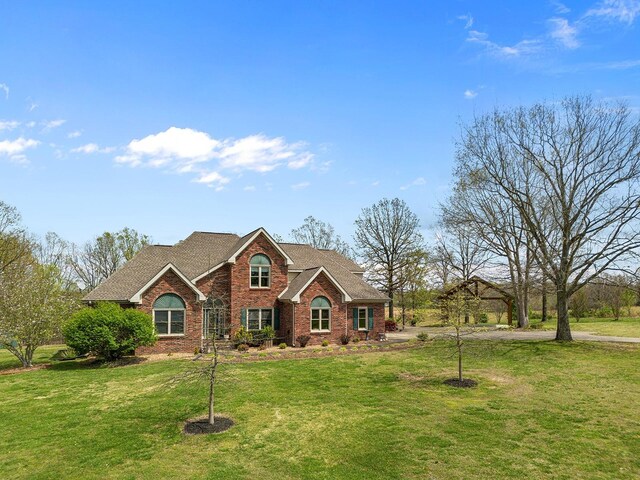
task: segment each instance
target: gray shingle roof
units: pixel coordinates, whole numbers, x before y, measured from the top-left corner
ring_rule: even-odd
[[[133,258],[96,288],[84,297],[84,301],[95,301],[106,300],[126,302],[134,295],[166,265],[171,262],[186,278],[193,279],[222,263],[227,261],[257,230],[242,237],[234,234],[221,233],[195,232],[184,240],[172,246],[146,246]],[[278,244],[294,262],[290,269],[304,271],[289,284],[286,294],[294,296],[297,292],[293,289],[302,287],[322,265],[329,273],[354,300],[385,300],[386,296],[381,293],[352,272],[362,272],[362,268],[352,261],[332,250],[318,250],[308,245],[285,243]]]

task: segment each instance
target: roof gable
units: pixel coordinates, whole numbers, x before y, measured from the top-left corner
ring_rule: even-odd
[[[196,293],[199,301],[206,301],[206,296],[183,274],[173,264],[169,263],[164,267],[152,278],[129,299],[130,302],[135,303],[140,303],[142,295],[148,289],[166,273],[171,270],[190,288]]]
[[[329,272],[325,267],[321,266],[316,268],[304,271],[293,280],[289,285],[289,286],[278,298],[282,300],[288,300],[295,303],[300,303],[300,296],[322,272],[339,291],[342,295],[343,302],[351,302],[352,298],[346,290],[342,286]]]
[[[243,237],[237,242],[228,259],[227,262],[231,263],[235,263],[238,256],[253,242],[257,239],[260,234],[264,235],[269,242],[285,259],[287,265],[291,265],[294,263],[290,256],[285,251],[268,233],[264,228],[261,227]]]

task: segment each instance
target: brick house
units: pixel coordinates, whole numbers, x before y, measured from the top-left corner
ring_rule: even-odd
[[[310,344],[319,344],[325,339],[336,344],[343,334],[364,339],[376,339],[384,330],[385,304],[388,298],[363,280],[363,271],[360,266],[335,251],[316,249],[308,245],[276,242],[262,227],[242,237],[233,234],[196,232],[174,246],[154,245],[146,246],[133,258],[85,297],[84,302],[112,301],[129,308],[137,308],[152,315],[160,339],[154,347],[144,348],[142,353],[177,352],[191,352],[204,346],[208,338],[235,334],[242,325],[252,332],[272,325],[279,340],[295,346],[300,335],[311,336]]]

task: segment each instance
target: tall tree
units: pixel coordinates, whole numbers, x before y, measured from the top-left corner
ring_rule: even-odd
[[[608,270],[622,268],[637,251],[640,244],[640,229],[637,224],[640,210],[640,122],[624,104],[596,103],[589,97],[570,97],[557,104],[541,104],[496,112],[476,118],[471,124],[464,126],[458,146],[458,168],[462,175],[469,176],[481,171],[486,177],[484,188],[497,197],[506,199],[515,207],[532,243],[531,251],[537,263],[556,290],[558,320],[556,340],[572,340],[567,306],[569,298],[589,281]]]
[[[413,213],[405,202],[397,198],[391,199],[384,198],[370,207],[364,208],[356,221],[355,243],[360,255],[364,259],[371,280],[385,291],[391,300],[389,304],[389,314],[393,319],[394,311],[394,295],[399,285],[399,273],[406,264],[411,261],[411,255],[423,246],[423,238],[419,231],[420,224],[417,215]]]
[[[21,227],[21,216],[17,209],[0,200],[0,274],[11,264],[30,254],[31,248],[30,242],[27,239],[26,231]]]
[[[529,293],[533,263],[530,237],[524,227],[518,211],[512,203],[507,199],[493,195],[485,183],[487,179],[483,172],[468,172],[463,170],[463,174],[458,170],[453,194],[441,207],[441,222],[450,229],[463,232],[463,239],[457,243],[467,246],[466,255],[460,254],[458,259],[463,280],[467,280],[470,268],[484,267],[490,256],[502,263],[508,273],[508,277],[515,299],[519,328],[528,327]]]
[[[334,227],[330,224],[317,219],[312,216],[308,216],[304,221],[303,225],[298,228],[291,230],[291,236],[296,242],[310,245],[315,248],[322,249],[331,249],[336,251],[349,258],[353,258],[353,252],[349,244],[336,234]]]
[[[398,278],[398,288],[400,300],[402,327],[404,331],[406,323],[406,311],[408,303],[411,306],[413,315],[415,315],[419,292],[426,292],[427,278],[429,271],[429,257],[427,253],[424,249],[418,249],[409,254],[409,260],[399,269]]]
[[[126,227],[120,231],[114,233],[106,232],[92,240],[87,242],[81,247],[74,244],[71,248],[71,253],[69,257],[69,262],[79,282],[85,290],[91,290],[112,274],[151,241],[147,235],[140,234],[135,230]]]

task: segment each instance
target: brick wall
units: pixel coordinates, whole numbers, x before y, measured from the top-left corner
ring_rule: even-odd
[[[230,295],[231,301],[231,318],[232,336],[241,326],[241,310],[247,308],[281,308],[282,306],[276,297],[287,288],[287,277],[288,269],[285,258],[276,250],[264,235],[260,234],[248,247],[237,256],[235,264],[231,265],[230,271],[231,281]],[[271,261],[271,283],[269,288],[250,288],[250,267],[249,262],[251,257],[259,253],[267,255]],[[287,319],[281,310],[280,331],[277,336],[281,336],[286,329]]]
[[[153,304],[158,297],[167,293],[173,293],[181,297],[186,306],[185,319],[185,335],[160,336],[155,346],[151,347],[142,347],[136,350],[137,354],[175,352],[193,352],[195,348],[200,348],[202,333],[202,310],[201,303],[197,301],[197,297],[194,291],[188,286],[172,271],[168,271],[143,294],[138,308],[152,316]]]

